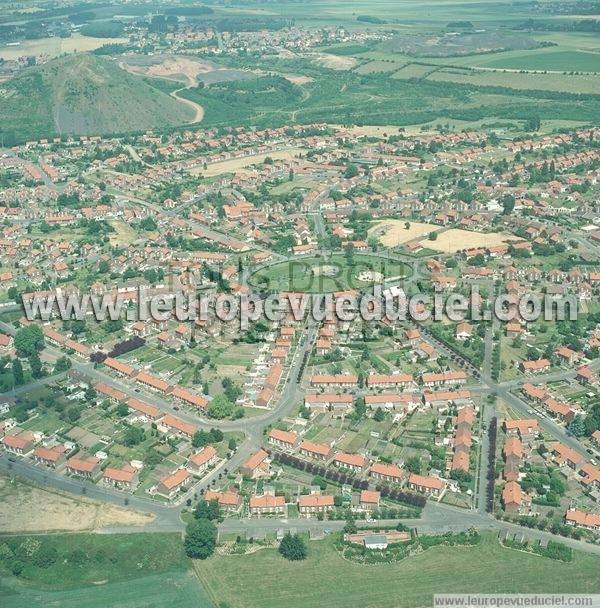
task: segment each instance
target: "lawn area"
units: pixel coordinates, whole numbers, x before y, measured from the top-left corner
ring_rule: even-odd
[[[493,536],[486,535],[479,546],[434,547],[421,554],[391,565],[365,566],[343,560],[335,550],[330,539],[309,543],[308,559],[303,562],[287,562],[275,550],[265,549],[248,556],[218,556],[195,564],[196,571],[212,599],[232,608],[267,608],[284,606],[308,608],[362,606],[373,608],[404,608],[431,605],[434,593],[471,593],[532,592],[600,593],[600,580],[597,575],[600,568],[600,557],[575,552],[573,563],[567,564],[501,547]]]
[[[186,572],[173,572],[139,578],[130,581],[95,585],[60,591],[45,591],[17,584],[14,580],[0,580],[0,592],[3,608],[44,608],[51,606],[58,608],[143,608],[166,608],[181,607],[210,608],[212,605],[193,574]]]

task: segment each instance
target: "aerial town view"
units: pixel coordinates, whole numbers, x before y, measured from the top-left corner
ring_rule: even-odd
[[[0,0],[0,607],[5,608],[391,608],[498,606],[600,607],[600,0]],[[526,598],[552,598],[545,604],[522,604]]]

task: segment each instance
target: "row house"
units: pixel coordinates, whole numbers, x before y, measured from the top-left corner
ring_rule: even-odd
[[[103,472],[103,480],[105,484],[120,488],[126,489],[132,491],[136,488],[139,482],[139,473],[137,469],[131,465],[127,465],[122,468],[115,468],[107,467]]]
[[[270,431],[268,438],[270,444],[282,449],[289,451],[293,450],[298,438],[298,433],[291,431],[285,431],[275,428]]]
[[[437,477],[427,476],[423,476],[411,473],[408,479],[408,486],[411,490],[436,497],[440,496],[444,490],[445,486],[444,481]]]
[[[205,472],[218,461],[218,456],[214,446],[206,446],[199,451],[189,457],[186,467],[192,474],[198,475]]]
[[[396,464],[391,464],[380,462],[376,462],[371,465],[369,475],[375,479],[392,483],[401,484],[405,477],[405,471]]]
[[[367,461],[364,457],[358,454],[352,454],[341,452],[337,452],[334,456],[333,463],[336,467],[350,470],[359,473],[365,466]]]
[[[192,482],[192,477],[189,471],[184,468],[181,468],[160,480],[156,488],[156,493],[168,499],[172,499],[175,495],[188,486]]]

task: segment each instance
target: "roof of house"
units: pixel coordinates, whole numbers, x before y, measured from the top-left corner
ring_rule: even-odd
[[[565,520],[576,524],[589,527],[600,527],[600,514],[595,514],[587,512],[576,510],[568,510],[565,516]]]
[[[176,488],[186,481],[190,477],[190,473],[185,469],[178,469],[175,473],[171,474],[160,480],[160,482],[163,486],[169,490]]]
[[[266,508],[283,507],[285,504],[285,496],[261,495],[263,496],[252,496],[249,501],[249,505],[250,509],[255,508]]]
[[[120,482],[130,483],[134,480],[137,470],[130,466],[127,466],[121,469],[108,467],[104,470],[102,478]]]
[[[440,490],[444,488],[444,482],[440,478],[428,476],[423,476],[411,473],[408,480],[409,484],[414,484],[423,487]]]
[[[265,450],[261,449],[256,453],[252,455],[244,462],[243,467],[253,470],[260,466],[268,457],[268,453]]]
[[[395,477],[400,478],[404,477],[405,473],[398,465],[394,464],[389,464],[381,462],[377,462],[372,464],[369,472],[390,477]]]
[[[378,504],[380,500],[380,492],[376,491],[366,490],[362,490],[360,496],[360,503]]]
[[[309,495],[300,495],[298,498],[298,505],[301,507],[334,507],[334,497],[331,495],[311,494]]]
[[[334,457],[334,462],[340,462],[352,466],[359,467],[363,467],[365,463],[365,458],[358,454],[352,454],[341,452],[337,452]]]
[[[304,439],[300,445],[300,449],[326,456],[328,455],[331,449],[329,445],[315,443],[311,441]]]
[[[515,481],[508,481],[502,491],[502,500],[505,505],[510,504],[515,504],[520,505],[522,502],[522,490],[520,485]]]
[[[208,462],[218,454],[213,446],[206,446],[198,452],[190,456],[189,461],[197,466],[202,466]]]
[[[273,428],[269,434],[269,438],[285,443],[293,445],[296,441],[298,436],[296,432],[290,431],[284,431],[279,429]]]

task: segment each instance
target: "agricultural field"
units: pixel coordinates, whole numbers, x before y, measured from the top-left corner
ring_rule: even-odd
[[[436,547],[397,563],[368,567],[344,560],[334,548],[331,539],[310,543],[308,557],[305,562],[286,562],[274,549],[263,549],[247,556],[216,556],[194,565],[200,579],[212,599],[235,608],[273,608],[284,603],[291,607],[316,608],[325,605],[335,608],[347,607],[350,594],[354,604],[378,608],[415,608],[430,604],[434,593],[531,593],[535,592],[594,593],[600,592],[600,582],[596,574],[600,565],[600,557],[576,552],[572,563],[568,564],[501,547],[493,535],[484,535],[482,542],[475,547]],[[498,572],[511,573],[502,577]]]
[[[427,78],[431,81],[448,81],[479,86],[496,86],[517,89],[529,89],[578,93],[600,94],[600,76],[588,74],[587,75],[526,73],[520,71],[486,70],[472,70],[453,68],[441,68],[431,73]],[[406,71],[402,69],[393,76],[400,77]],[[429,67],[429,72],[433,68]]]
[[[54,37],[23,41],[18,45],[5,46],[5,45],[0,46],[0,59],[9,60],[14,60],[24,55],[37,56],[41,55],[53,58],[65,54],[77,53],[93,51],[103,45],[108,44],[117,44],[127,42],[126,38],[97,38],[76,33],[67,38]]]
[[[422,78],[437,68],[433,67],[435,66],[412,63],[409,63],[395,72],[392,76],[393,78],[402,79]]]

